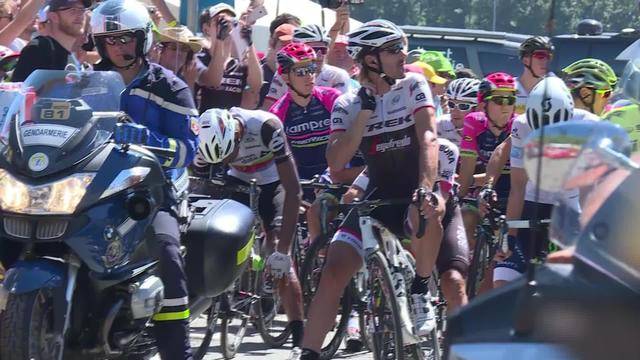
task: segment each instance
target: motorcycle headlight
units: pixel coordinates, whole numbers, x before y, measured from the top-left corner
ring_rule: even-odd
[[[147,175],[150,171],[150,168],[146,167],[135,167],[121,171],[111,183],[107,189],[103,192],[100,198],[101,199],[109,196],[131,187],[141,182],[145,179]]]
[[[36,214],[72,214],[84,196],[87,188],[95,176],[93,173],[79,173],[49,184],[36,186],[32,186],[22,183],[11,175],[5,170],[0,169],[0,208],[4,210],[17,213]]]

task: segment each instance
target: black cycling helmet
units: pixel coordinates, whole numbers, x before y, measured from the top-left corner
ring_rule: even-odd
[[[521,59],[526,56],[530,55],[536,51],[544,50],[552,53],[556,50],[549,38],[541,36],[535,36],[528,38],[523,42],[522,42],[519,48],[519,55]]]

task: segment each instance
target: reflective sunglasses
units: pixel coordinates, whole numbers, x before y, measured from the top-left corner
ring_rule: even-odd
[[[311,64],[302,67],[292,68],[291,71],[295,76],[299,77],[303,77],[316,74],[318,68],[316,64],[315,63],[311,63]]]
[[[610,89],[594,89],[594,92],[602,96],[602,98],[607,99],[611,96],[612,92],[612,90]]]
[[[456,109],[456,108],[461,111],[467,111],[471,110],[474,105],[474,104],[462,102],[458,103],[456,103],[453,101],[448,101],[447,106],[452,110]]]
[[[547,51],[534,51],[531,56],[536,59],[541,60],[550,60],[553,58],[553,54]]]
[[[54,11],[59,12],[70,10],[73,12],[78,13],[84,13],[88,11],[86,8],[82,7],[62,7],[64,8],[59,8]]]
[[[326,55],[328,52],[328,48],[326,47],[313,47],[313,49],[317,55]]]
[[[492,102],[497,105],[503,105],[501,106],[510,105],[514,105],[516,101],[516,97],[514,96],[491,96],[487,97],[487,100]]]
[[[134,37],[135,38],[133,34],[122,34],[124,35],[114,36],[108,36],[104,37],[105,42],[109,45],[114,45],[118,44],[125,45],[133,41]]]
[[[394,55],[397,54],[398,54],[404,50],[404,46],[403,43],[396,43],[394,44],[381,49],[380,51],[389,53]]]
[[[179,50],[180,52],[187,53],[191,51],[191,47],[184,45],[179,46],[175,43],[161,43],[162,49],[167,50],[175,52]]]

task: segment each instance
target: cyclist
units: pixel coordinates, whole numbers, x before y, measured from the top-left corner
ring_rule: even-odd
[[[460,188],[459,195],[462,200],[466,197],[476,198],[472,194],[484,181],[484,174],[486,166],[494,150],[509,136],[514,115],[515,99],[516,90],[514,78],[508,74],[499,72],[490,74],[478,85],[478,104],[482,104],[484,110],[471,113],[465,117],[462,140],[460,148],[461,160],[459,176]],[[474,211],[465,211],[465,225],[470,248],[475,248],[475,232],[479,219],[478,214]],[[509,176],[500,176],[495,187],[499,197],[501,208],[505,207],[509,189]],[[508,165],[501,169],[503,174],[508,174]]]
[[[258,200],[258,210],[266,237],[265,251],[270,254],[267,259],[266,265],[271,277],[265,284],[265,293],[277,284],[277,289],[288,317],[294,345],[298,347],[302,338],[303,326],[302,292],[297,277],[293,269],[290,252],[297,222],[301,191],[295,163],[286,140],[281,123],[273,114],[260,110],[250,110],[234,107],[229,110],[221,109],[211,109],[202,114],[200,118],[201,129],[199,152],[194,163],[197,172],[206,174],[207,164],[216,164],[223,163],[229,165],[228,175],[231,182],[246,183],[255,179],[261,191]],[[237,197],[238,200],[248,204],[249,200],[248,195]]]
[[[147,62],[146,56],[152,45],[152,23],[146,7],[136,0],[108,0],[93,11],[91,26],[94,42],[103,60],[94,69],[118,71],[128,85],[121,97],[121,109],[132,118],[133,123],[118,123],[114,132],[114,140],[119,143],[139,143],[175,150],[175,155],[166,159],[163,165],[168,168],[167,175],[175,184],[186,183],[187,172],[185,168],[194,158],[198,142],[197,112],[189,87],[173,73],[159,65]],[[179,224],[170,210],[176,200],[169,200],[164,209],[156,215],[152,225],[156,239],[160,245],[160,274],[165,287],[164,306],[155,317],[154,335],[162,359],[191,359],[191,350],[189,340],[189,317],[187,285],[180,248]],[[169,199],[175,199],[175,195],[169,195]],[[167,189],[169,193],[175,190]]]
[[[318,73],[316,82],[318,86],[324,86],[334,88],[343,93],[347,92],[351,85],[349,74],[344,70],[331,65],[325,64],[325,57],[327,53],[330,40],[321,26],[317,25],[308,25],[295,29],[293,36],[293,42],[305,43],[314,49],[317,55]],[[276,101],[286,94],[287,90],[287,86],[279,75],[274,75],[271,86],[263,104],[263,109],[269,109],[273,104]]]
[[[522,42],[519,48],[519,56],[524,67],[522,74],[516,80],[516,113],[520,114],[524,113],[527,99],[529,93],[538,82],[548,73],[550,64],[554,54],[555,48],[548,37],[538,36],[533,36]]]
[[[451,81],[447,87],[446,94],[448,100],[446,104],[451,112],[444,114],[437,119],[437,126],[438,136],[446,138],[459,147],[462,140],[462,133],[464,125],[464,119],[466,115],[477,110],[477,94],[480,80],[472,78],[462,78]]]
[[[415,74],[404,74],[403,67],[406,57],[403,32],[392,23],[384,20],[374,20],[349,33],[349,53],[361,65],[360,82],[362,86],[358,93],[352,92],[341,95],[332,111],[332,131],[327,152],[329,167],[342,168],[348,163],[359,148],[363,151],[371,180],[367,190],[369,199],[408,197],[417,189],[431,190],[437,175],[437,147],[433,103],[426,80]],[[346,284],[362,265],[363,251],[357,215],[351,212],[335,234],[329,249],[318,290],[308,311],[308,320],[301,359],[318,359],[320,347],[327,332],[333,325],[340,297]],[[405,343],[412,344],[419,342],[411,329],[415,323],[419,335],[424,335],[435,327],[434,311],[430,306],[428,287],[429,276],[435,264],[442,235],[441,217],[445,203],[440,199],[438,206],[424,203],[419,205],[427,216],[438,221],[429,221],[424,236],[419,239],[412,235],[412,246],[417,257],[416,276],[411,287],[413,322],[407,310],[407,296],[401,293],[404,287],[402,274],[394,274],[396,294],[401,307],[402,330]],[[392,231],[399,234],[404,233],[405,208],[392,206],[378,209],[372,216],[379,219]],[[408,218],[412,229],[417,229],[418,210],[411,204]]]
[[[628,63],[625,69],[620,85],[621,92],[623,99],[618,101],[611,110],[603,115],[603,119],[610,121],[623,127],[629,134],[633,147],[632,152],[638,151],[638,143],[640,140],[640,126],[638,126],[640,119],[639,95],[638,88],[639,83],[638,78],[640,71],[637,60]]]
[[[325,173],[328,167],[325,154],[330,131],[331,117],[331,111],[337,98],[341,94],[337,89],[315,86],[317,65],[317,58],[313,48],[303,43],[289,43],[277,54],[278,71],[283,81],[287,84],[289,91],[271,107],[270,112],[274,113],[281,121],[297,166],[298,175],[303,179],[310,179],[317,175],[321,175]],[[330,180],[350,184],[357,175],[362,171],[363,161],[360,157],[355,159],[349,164],[347,169],[332,169]],[[319,211],[319,204],[314,204],[307,213],[309,238],[314,239],[320,234]],[[312,200],[313,196],[310,194],[304,197]],[[331,194],[335,196],[340,194]]]
[[[519,219],[530,220],[533,213],[537,213],[539,219],[549,219],[553,205],[556,201],[558,194],[541,190],[537,198],[535,186],[529,179],[524,169],[524,143],[530,132],[546,125],[565,121],[584,120],[599,121],[598,117],[582,109],[574,108],[574,103],[569,91],[561,79],[554,77],[546,77],[536,85],[530,94],[527,102],[526,113],[518,116],[513,123],[511,135],[512,145],[510,157],[511,173],[511,184],[508,201],[507,212],[507,219]],[[494,270],[494,287],[499,287],[517,278],[524,273],[531,257],[544,257],[547,251],[548,241],[547,228],[543,230],[529,229],[511,229],[508,236],[509,246],[512,251],[511,257],[497,264]],[[574,202],[577,209],[578,195],[577,191],[570,191],[561,195]],[[530,242],[535,238],[535,255],[530,253]],[[537,236],[530,236],[533,231]]]
[[[424,51],[420,56],[420,61],[428,64],[434,68],[438,75],[445,78],[450,81],[456,79],[455,71],[450,59],[445,56],[443,52],[439,51]]]
[[[452,311],[466,304],[468,300],[466,292],[465,279],[468,272],[469,262],[469,252],[467,239],[463,224],[463,220],[457,197],[457,186],[454,179],[458,162],[459,150],[454,143],[442,137],[438,137],[439,150],[438,173],[437,183],[441,194],[446,203],[445,208],[445,213],[442,220],[443,238],[436,263],[437,269],[440,275],[442,291],[447,301],[447,310]],[[369,180],[367,172],[363,171],[354,182],[352,188],[357,192],[351,192],[352,196],[362,198]]]
[[[586,110],[596,115],[600,116],[603,112],[612,93],[615,88],[618,79],[611,67],[602,60],[588,58],[577,61],[562,69],[563,77],[565,83],[570,90],[574,100],[576,108]]]

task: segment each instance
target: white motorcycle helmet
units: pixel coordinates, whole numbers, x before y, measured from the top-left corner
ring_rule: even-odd
[[[201,128],[199,136],[199,150],[205,160],[209,163],[215,164],[221,162],[233,152],[235,147],[235,133],[237,122],[228,110],[224,109],[218,109],[214,108],[206,111],[200,116],[200,126]]]
[[[102,58],[107,58],[103,42],[100,37],[119,35],[127,33],[133,33],[137,39],[137,45],[136,53],[137,57],[143,57],[150,51],[153,41],[153,24],[146,7],[140,2],[136,0],[108,0],[103,2],[92,12],[91,21],[91,26],[92,34],[96,47]]]
[[[531,129],[535,130],[543,126],[566,121],[573,117],[574,107],[573,99],[570,92],[563,81],[557,77],[544,77],[533,89],[529,95],[526,105],[526,115],[527,121]]]

